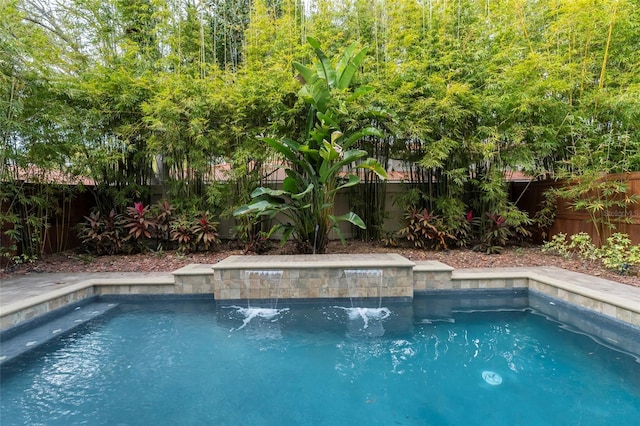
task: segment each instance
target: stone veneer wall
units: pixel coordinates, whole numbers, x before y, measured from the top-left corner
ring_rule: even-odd
[[[433,290],[438,290],[451,289],[452,287],[451,274],[454,269],[447,265],[437,261],[420,261],[414,266],[413,271],[414,293],[418,293]]]
[[[125,279],[90,280],[58,289],[46,294],[34,297],[4,309],[0,317],[0,332],[53,311],[98,295],[147,295],[170,294],[176,293],[176,287],[173,279]]]
[[[396,254],[373,254],[369,255],[261,256],[232,256],[213,266],[213,292],[216,300],[270,299],[345,298],[351,297],[364,298],[413,298],[413,271],[414,263]]]
[[[549,297],[555,298],[576,306],[608,316],[619,321],[640,327],[640,314],[636,311],[634,311],[627,307],[614,304],[609,301],[603,300],[595,296],[589,296],[573,291],[561,288],[533,278],[529,280],[529,289]],[[544,306],[531,306],[534,308],[546,313]],[[559,320],[565,320],[560,316]],[[637,306],[638,310],[640,310],[640,306]]]
[[[79,302],[94,295],[94,291],[93,287],[80,287],[71,292],[67,292],[35,302],[29,306],[26,306],[22,309],[17,309],[0,316],[0,330],[5,330],[44,315],[50,312],[68,305]]]

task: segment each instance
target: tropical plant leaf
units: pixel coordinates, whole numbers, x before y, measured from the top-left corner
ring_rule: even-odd
[[[362,63],[367,54],[367,50],[368,49],[364,48],[354,56],[348,60],[348,63],[344,69],[340,74],[339,79],[336,85],[337,89],[345,89],[349,87],[351,83],[353,77],[355,73]]]
[[[331,221],[336,224],[340,222],[345,221],[357,226],[362,229],[366,229],[366,226],[361,218],[356,214],[352,212],[349,212],[340,216],[336,216],[330,215]]]
[[[294,68],[298,71],[304,80],[306,84],[311,84],[317,79],[317,75],[314,70],[298,62],[293,62],[293,64]]]
[[[335,191],[349,187],[351,187],[356,185],[361,182],[360,181],[360,177],[358,175],[350,174],[352,175],[348,175],[348,179],[347,182],[340,185],[335,188]]]
[[[279,140],[272,138],[262,138],[262,140],[281,154],[288,160],[293,162],[297,161],[297,156],[295,152],[298,144],[294,141]]]
[[[353,149],[347,151],[343,153],[343,157],[338,161],[320,172],[320,178],[321,182],[325,183],[333,176],[345,166],[351,164],[359,159],[364,157],[368,155],[367,151],[361,150],[357,150]]]
[[[386,171],[380,163],[376,160],[372,158],[368,158],[368,159],[364,161],[357,165],[357,168],[366,169],[372,171],[379,177],[382,179],[387,179],[388,176]]]
[[[280,197],[284,195],[289,195],[288,191],[274,189],[265,187],[258,187],[250,194],[251,198],[257,198],[266,195],[273,197]]]
[[[284,191],[285,191],[292,194],[296,193],[298,190],[298,181],[300,180],[295,177],[289,176],[287,176],[283,181],[283,187]]]
[[[314,38],[309,36],[307,39],[309,43],[312,47],[319,61],[314,64],[316,68],[319,78],[324,80],[329,87],[336,87],[336,72],[332,65],[330,60],[321,48],[320,43]]]
[[[353,43],[347,47],[341,56],[336,66],[336,70],[339,80],[340,80],[345,70],[348,66],[354,56],[354,52],[357,46],[357,43]]]
[[[278,224],[277,227],[274,231],[269,233],[271,234],[277,230],[284,229],[281,239],[281,244],[285,244],[289,239],[294,231],[296,231],[295,227],[289,224]]]
[[[319,150],[320,157],[324,159],[323,165],[331,164],[331,162],[337,160],[340,156],[341,149],[334,144],[324,140],[323,143],[323,147]]]
[[[345,138],[342,144],[343,149],[347,149],[354,145],[357,141],[366,136],[370,136],[381,137],[383,136],[382,132],[378,129],[373,127],[365,127],[359,131],[352,134]]]
[[[331,94],[328,83],[323,79],[317,79],[312,83],[305,85],[301,90],[302,95],[307,97],[306,101],[315,107],[318,111],[325,112],[327,111],[328,106],[331,96]]]
[[[339,227],[340,226],[334,225],[332,228],[332,229],[339,238],[342,244],[346,244],[346,240],[343,233],[342,232]]]
[[[369,86],[361,86],[357,88],[356,88],[353,93],[346,98],[346,100],[350,102],[355,100],[374,91],[375,90],[373,87]]]
[[[339,128],[339,123],[330,114],[319,111],[317,113],[317,118],[323,123],[330,126],[335,128]]]
[[[302,192],[297,194],[292,194],[291,197],[292,199],[297,200],[304,198],[307,195],[311,193],[314,188],[314,186],[313,184],[309,184],[306,189]]]

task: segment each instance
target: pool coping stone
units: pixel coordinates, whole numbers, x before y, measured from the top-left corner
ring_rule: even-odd
[[[450,283],[445,282],[442,288],[425,290],[446,291],[465,289],[449,284],[468,280],[477,281],[524,280],[525,285],[516,286],[542,292],[597,311],[618,319],[626,319],[632,326],[640,328],[640,288],[554,267],[542,267],[480,268],[458,269],[437,261],[412,261],[396,254],[389,253],[382,255],[370,255],[364,254],[349,256],[344,255],[242,256],[232,256],[215,264],[191,264],[170,273],[165,272],[133,274],[114,273],[118,278],[107,278],[107,273],[93,274],[69,274],[70,280],[64,280],[64,274],[33,274],[21,284],[18,277],[0,281],[0,331],[4,330],[65,305],[97,295],[108,294],[160,294],[175,293],[182,279],[197,280],[200,275],[211,281],[216,269],[277,269],[291,265],[292,258],[296,268],[370,268],[393,267],[410,268],[416,276],[427,273],[448,274]],[[12,315],[19,315],[30,310],[34,311],[9,324],[6,319]],[[35,283],[40,278],[45,281],[55,275],[54,279],[40,289]],[[41,293],[20,298],[22,284],[25,294],[41,291]],[[10,293],[15,301],[7,303],[4,296]],[[198,292],[190,289],[181,293]],[[414,292],[419,295],[423,288]],[[581,298],[588,299],[585,304]],[[487,289],[479,285],[480,290]]]

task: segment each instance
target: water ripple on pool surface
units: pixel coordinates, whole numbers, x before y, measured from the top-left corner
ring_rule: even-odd
[[[421,323],[400,316],[401,306],[367,315],[367,328],[361,312],[328,306],[306,305],[277,313],[264,311],[264,316],[256,315],[243,327],[244,311],[178,303],[159,303],[127,307],[103,321],[94,322],[41,348],[37,348],[9,363],[2,369],[0,421],[3,425],[20,424],[199,424],[296,425],[397,424],[407,425],[446,424],[505,425],[517,424],[567,424],[578,418],[583,425],[629,424],[628,420],[640,417],[640,366],[634,359],[600,346],[590,339],[560,328],[557,324],[526,312],[509,313],[457,314],[454,322]],[[374,330],[381,335],[365,334]]]
[[[289,308],[283,308],[279,309],[271,308],[249,307],[243,307],[232,305],[234,306],[223,307],[228,308],[235,309],[235,312],[239,314],[242,318],[243,324],[234,330],[239,330],[245,328],[254,318],[259,318],[272,321],[276,321],[278,316],[285,312],[289,311]]]

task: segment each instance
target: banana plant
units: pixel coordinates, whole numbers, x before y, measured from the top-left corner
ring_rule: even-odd
[[[369,169],[382,178],[386,179],[386,171],[378,161],[367,157],[367,151],[351,148],[363,136],[383,136],[378,129],[369,126],[346,135],[341,129],[341,122],[348,117],[348,103],[370,91],[366,86],[350,91],[352,78],[366,56],[366,49],[356,50],[355,44],[347,48],[335,67],[322,50],[318,41],[312,38],[307,39],[318,59],[311,68],[299,63],[293,63],[305,83],[298,95],[309,105],[305,135],[301,143],[291,139],[262,138],[264,142],[281,155],[287,163],[285,170],[286,177],[280,190],[260,186],[251,193],[251,202],[234,211],[235,216],[267,217],[278,222],[271,229],[270,234],[281,231],[283,244],[291,237],[297,244],[298,251],[302,253],[325,253],[329,236],[332,229],[344,241],[338,226],[340,222],[347,222],[364,229],[364,221],[352,211],[337,217],[333,213],[337,191],[359,184],[359,175],[345,172],[347,166]]]

